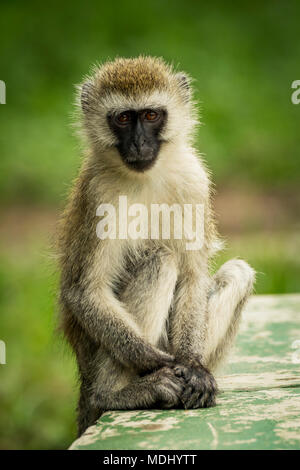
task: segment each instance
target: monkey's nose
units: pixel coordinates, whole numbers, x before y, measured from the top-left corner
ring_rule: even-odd
[[[144,136],[141,136],[139,140],[140,149],[141,148],[143,148],[146,143],[146,138],[145,140]]]
[[[136,153],[139,155],[141,154],[144,148],[146,143],[146,139],[145,138],[141,136],[140,138],[134,140],[133,143],[133,147]]]
[[[136,153],[138,155],[140,152],[140,146],[138,142],[137,141],[133,141],[132,146],[134,153]]]
[[[136,140],[135,138],[134,145],[138,152],[143,148],[146,142],[146,138],[145,140],[144,136],[139,136]]]

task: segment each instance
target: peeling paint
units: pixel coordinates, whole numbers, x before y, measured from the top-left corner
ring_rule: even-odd
[[[218,444],[218,433],[214,427],[210,422],[207,422],[208,425],[211,431],[213,436],[213,440],[211,446],[212,444],[212,448],[216,449]]]
[[[292,371],[279,370],[274,372],[266,372],[262,374],[234,374],[227,376],[219,377],[218,383],[221,390],[260,390],[270,388],[294,386],[300,386],[300,374],[298,370]]]
[[[70,448],[70,450],[76,450],[78,446],[83,446],[81,447],[88,446],[96,442],[98,438],[98,434],[97,425],[96,425],[89,427],[85,432],[79,439],[75,440]]]

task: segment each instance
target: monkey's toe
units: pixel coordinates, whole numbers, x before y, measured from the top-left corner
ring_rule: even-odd
[[[216,405],[216,396],[218,392],[217,385],[215,380],[211,373],[204,369],[200,370],[190,369],[189,374],[185,376],[185,378],[189,377],[183,393],[182,392],[181,399],[182,403],[185,409],[207,408]]]
[[[155,391],[157,398],[157,402],[159,403],[159,407],[167,409],[177,407],[181,404],[180,398],[183,392],[185,384],[184,380],[181,378],[176,376],[173,369],[167,367],[163,367],[163,368],[156,372]]]

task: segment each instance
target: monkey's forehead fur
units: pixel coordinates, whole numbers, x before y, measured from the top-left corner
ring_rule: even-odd
[[[176,74],[172,69],[172,67],[167,64],[160,58],[140,56],[136,58],[118,58],[113,61],[105,63],[101,66],[94,69],[94,83],[98,92],[102,95],[109,93],[119,93],[128,96],[139,95],[145,92],[152,92],[156,90],[170,90],[174,86],[177,90],[181,87],[187,88],[189,80],[185,75],[180,73]]]

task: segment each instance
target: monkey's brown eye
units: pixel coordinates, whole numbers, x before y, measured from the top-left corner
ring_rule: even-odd
[[[145,115],[145,119],[148,121],[156,121],[154,120],[158,119],[159,115],[157,112],[153,111],[147,111]]]
[[[130,121],[131,118],[130,113],[126,112],[122,113],[117,116],[117,121],[122,124],[125,124]]]

